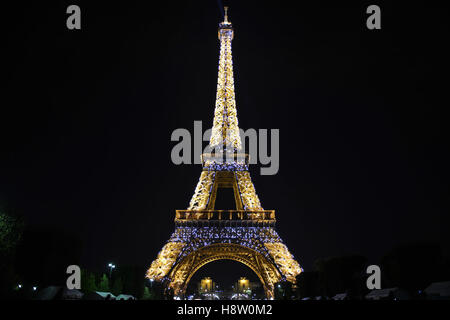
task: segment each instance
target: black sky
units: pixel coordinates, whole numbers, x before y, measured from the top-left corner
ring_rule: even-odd
[[[405,242],[436,241],[449,250],[448,119],[448,15],[439,2],[378,2],[382,11],[382,30],[372,31],[365,27],[367,2],[335,1],[293,2],[229,1],[231,20],[235,28],[233,51],[237,106],[240,128],[280,128],[280,172],[273,176],[259,176],[259,167],[252,167],[252,178],[264,209],[277,209],[277,229],[290,250],[307,270],[317,258],[358,252],[373,261],[394,246]],[[216,29],[221,18],[216,0],[187,2],[89,2],[85,1],[25,2],[4,8],[7,27],[3,29],[3,75],[6,79],[0,110],[0,202],[24,216],[30,226],[50,226],[79,236],[84,242],[83,264],[98,268],[110,260],[120,264],[149,265],[172,232],[175,209],[186,209],[202,168],[198,165],[173,165],[170,159],[172,131],[177,128],[193,129],[193,120],[202,120],[205,126],[211,127],[214,108],[219,48]],[[71,4],[79,4],[82,11],[82,31],[71,31],[66,28],[66,7]]]

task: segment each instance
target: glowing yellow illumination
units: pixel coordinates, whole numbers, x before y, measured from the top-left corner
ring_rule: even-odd
[[[231,47],[233,36],[233,29],[226,8],[224,20],[219,26],[220,51],[216,101],[210,146],[216,149],[216,153],[202,155],[203,169],[187,210],[177,210],[175,218],[176,228],[170,239],[152,263],[147,273],[147,277],[154,280],[167,280],[166,284],[171,288],[176,296],[183,295],[192,276],[199,268],[215,260],[228,259],[242,263],[254,271],[263,285],[267,298],[273,299],[274,284],[285,279],[295,284],[296,277],[302,270],[277,233],[274,227],[276,222],[274,210],[264,210],[257,195],[248,170],[248,155],[239,153],[241,146],[236,108]],[[216,195],[219,188],[232,188],[236,204],[236,210],[216,210],[215,205]],[[249,280],[241,278],[236,284],[249,290],[250,285]],[[207,284],[215,283],[207,278],[202,280],[200,289],[205,289]],[[222,163],[216,160],[230,154],[234,156]]]
[[[225,13],[225,21],[220,25],[223,26],[219,29],[220,51],[218,77],[216,99],[214,118],[210,142],[210,146],[222,150],[226,149],[230,151],[241,149],[241,141],[239,133],[235,96],[233,69],[231,44],[233,36],[233,30],[226,14]]]

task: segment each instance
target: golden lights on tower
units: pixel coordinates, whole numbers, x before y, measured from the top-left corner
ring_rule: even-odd
[[[211,154],[202,155],[202,172],[187,210],[177,210],[175,218],[175,230],[147,271],[147,278],[166,281],[167,287],[173,289],[174,295],[183,295],[192,276],[202,266],[215,260],[228,259],[240,262],[252,269],[260,279],[268,298],[273,297],[274,284],[285,279],[295,284],[296,276],[303,271],[275,230],[275,210],[264,210],[253,185],[248,167],[248,155],[238,153],[241,147],[236,107],[231,45],[234,33],[226,7],[224,21],[219,24],[219,35],[220,49],[216,101],[210,146],[215,149],[215,155],[232,155],[231,161],[217,162]],[[236,205],[236,210],[216,210],[215,205],[216,194],[220,188],[233,188]]]

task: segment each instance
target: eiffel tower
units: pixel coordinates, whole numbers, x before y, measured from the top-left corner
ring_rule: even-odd
[[[228,259],[240,262],[252,269],[260,279],[267,298],[271,299],[274,295],[274,284],[282,280],[295,283],[296,277],[302,270],[298,263],[290,253],[275,229],[275,211],[263,209],[252,182],[248,167],[250,156],[237,152],[241,150],[241,139],[239,133],[234,86],[231,44],[234,34],[233,27],[227,16],[227,7],[225,7],[224,21],[219,24],[218,36],[220,43],[220,51],[217,90],[213,126],[209,145],[214,151],[202,154],[202,171],[193,196],[187,210],[176,210],[175,221],[175,230],[147,271],[146,277],[152,280],[163,281],[176,297],[183,297],[190,279],[197,270],[209,262],[222,259]],[[232,188],[237,210],[216,210],[215,206],[217,191],[223,188]]]

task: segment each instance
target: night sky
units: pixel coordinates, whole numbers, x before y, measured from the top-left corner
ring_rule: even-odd
[[[257,164],[251,167],[252,178],[263,207],[277,210],[277,231],[303,267],[308,270],[316,259],[358,252],[376,263],[382,254],[402,243],[426,241],[438,242],[448,254],[450,241],[448,218],[449,211],[448,100],[448,15],[436,1],[411,2],[319,1],[286,3],[253,1],[228,1],[230,19],[234,25],[233,58],[239,126],[244,129],[253,128],[280,129],[280,171],[274,176],[261,176]],[[25,2],[4,7],[3,50],[2,73],[6,80],[0,108],[0,204],[24,216],[29,227],[58,229],[83,239],[82,265],[100,269],[108,262],[149,266],[174,229],[173,219],[176,209],[186,209],[201,172],[201,165],[174,165],[171,161],[171,132],[177,128],[193,129],[193,120],[203,120],[204,130],[212,125],[216,90],[219,47],[217,28],[222,17],[216,0],[178,2],[126,1],[116,3],[92,1]],[[82,12],[82,30],[73,32],[66,28],[66,7],[78,3]],[[378,3],[382,12],[382,30],[366,29],[366,7]]]

